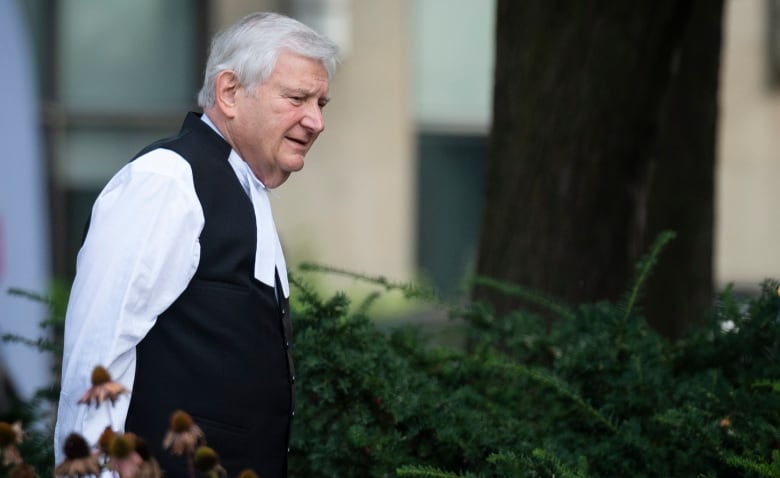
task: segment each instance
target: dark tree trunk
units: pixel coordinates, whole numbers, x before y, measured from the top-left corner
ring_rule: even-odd
[[[534,288],[573,303],[619,298],[630,285],[635,264],[658,233],[668,228],[678,233],[657,266],[644,303],[650,322],[665,335],[676,336],[691,322],[701,318],[712,297],[712,254],[715,135],[722,7],[722,0],[657,0],[636,2],[559,0],[533,1],[498,0],[493,128],[490,137],[486,178],[486,197],[477,273]],[[486,290],[476,290],[477,297],[489,299],[501,313],[520,305],[517,300]]]

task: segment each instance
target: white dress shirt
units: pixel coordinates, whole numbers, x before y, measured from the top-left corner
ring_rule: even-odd
[[[154,325],[157,319],[184,291],[197,269],[200,257],[199,237],[204,225],[204,215],[196,193],[189,163],[175,152],[165,149],[156,149],[127,164],[109,182],[99,195],[93,207],[89,232],[77,258],[77,271],[67,308],[62,369],[62,383],[55,434],[55,459],[58,464],[64,459],[63,443],[70,432],[81,433],[90,444],[95,443],[107,425],[118,431],[123,430],[130,402],[129,395],[122,396],[112,407],[109,401],[98,408],[76,403],[89,388],[92,370],[98,365],[106,367],[113,379],[132,391],[135,374],[136,346]],[[284,297],[290,296],[285,263],[272,215],[267,190],[234,150],[228,160],[253,203],[258,229],[255,277],[266,285],[275,286],[274,271],[278,269]],[[204,114],[202,120],[219,132]]]

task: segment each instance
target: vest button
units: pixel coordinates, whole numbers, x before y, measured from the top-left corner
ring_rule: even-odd
[[[292,375],[291,378],[292,383],[295,383],[295,375]]]

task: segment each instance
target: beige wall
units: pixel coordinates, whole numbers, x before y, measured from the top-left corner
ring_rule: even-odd
[[[721,85],[719,143],[718,148],[716,242],[716,275],[720,286],[732,281],[736,286],[755,289],[763,278],[780,278],[780,248],[775,244],[780,238],[780,212],[776,206],[780,203],[780,89],[770,89],[766,80],[767,64],[766,1],[750,0],[728,0],[725,9]]]
[[[294,270],[303,261],[313,261],[371,275],[383,275],[392,280],[410,280],[414,273],[414,215],[415,191],[413,164],[413,124],[410,111],[410,68],[407,0],[352,0],[350,48],[331,85],[331,102],[325,110],[326,129],[308,155],[304,170],[292,176],[276,193],[272,201],[275,218],[286,253],[289,267]],[[273,7],[274,1],[259,2],[232,0],[226,3],[216,3],[215,28],[230,23],[249,11]]]
[[[279,3],[277,0],[211,0],[209,6],[211,14],[210,25],[214,32],[230,24],[247,14],[258,11],[274,11]]]

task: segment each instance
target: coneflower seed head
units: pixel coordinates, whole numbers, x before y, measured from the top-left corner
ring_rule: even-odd
[[[35,469],[30,465],[25,463],[21,463],[14,466],[9,472],[8,477],[11,478],[36,478],[36,474]]]
[[[63,447],[67,460],[75,460],[85,458],[90,455],[90,451],[89,446],[83,437],[76,433],[71,433],[66,439]]]
[[[111,443],[110,452],[111,457],[122,459],[127,457],[135,450],[135,439],[134,435],[128,433],[123,435],[117,435]]]
[[[219,463],[219,458],[216,452],[212,448],[205,446],[201,446],[196,449],[194,457],[195,467],[202,471],[209,471],[214,469]]]
[[[171,417],[170,428],[172,432],[179,433],[183,433],[189,431],[192,427],[194,423],[190,415],[184,411],[178,410],[173,413]]]
[[[117,434],[112,430],[110,426],[107,426],[101,434],[98,440],[98,447],[105,453],[110,453],[111,445]]]
[[[109,372],[104,367],[100,366],[96,366],[93,370],[91,377],[91,382],[93,386],[101,385],[111,381],[111,377]]]
[[[143,461],[148,461],[152,458],[152,454],[151,450],[146,441],[139,437],[136,437],[135,451],[136,451]]]
[[[4,421],[0,423],[0,447],[4,448],[10,445],[15,443],[17,438],[17,433],[14,429],[12,425]]]

